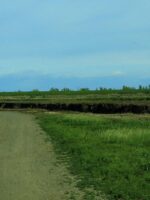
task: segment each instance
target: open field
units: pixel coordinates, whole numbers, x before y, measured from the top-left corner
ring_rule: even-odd
[[[75,186],[75,180],[73,176],[71,176],[67,169],[66,165],[59,162],[53,149],[53,146],[50,141],[46,141],[47,137],[37,124],[33,115],[26,114],[15,112],[0,112],[0,199],[3,200],[57,200],[82,199],[82,194]]]
[[[21,92],[0,92],[0,102],[24,102],[51,103],[122,103],[127,104],[131,103],[142,104],[150,104],[150,89],[142,90],[131,89],[129,90],[119,90],[105,89],[103,90],[93,90],[70,91],[72,90],[64,91],[41,91]]]
[[[58,111],[62,110],[71,111],[89,112],[96,113],[150,113],[150,89],[144,90],[133,90],[99,90],[91,91],[87,90],[79,91],[47,91],[18,92],[10,92],[0,93],[0,109],[25,109],[32,108],[45,109],[51,111],[57,110]]]
[[[0,112],[0,158],[1,162],[0,169],[0,197],[4,200],[41,200],[45,199],[62,200],[114,200],[150,200],[150,115],[135,115],[131,114],[121,115],[99,115],[75,113],[69,113],[43,112],[35,111],[35,115],[10,111],[8,112]],[[43,132],[39,126],[40,125],[45,132]]]
[[[72,173],[77,176],[80,181],[78,183],[78,187],[83,190],[89,187],[96,191],[98,196],[104,196],[110,200],[150,200],[150,115],[100,115],[72,113],[43,113],[37,115],[40,125],[47,133],[52,140],[57,151],[58,155],[65,154],[68,158],[67,160],[70,167],[69,168]],[[86,199],[92,200],[96,199],[96,192],[89,191],[86,195]]]

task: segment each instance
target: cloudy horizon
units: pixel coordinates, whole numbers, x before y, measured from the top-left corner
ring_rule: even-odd
[[[120,88],[122,85],[126,85],[136,87],[139,85],[148,85],[150,81],[150,15],[149,11],[150,7],[150,2],[147,0],[140,0],[124,1],[114,0],[113,2],[100,0],[90,1],[80,1],[58,0],[54,1],[24,0],[15,0],[11,2],[7,0],[0,3],[0,23],[1,21],[0,31],[0,91],[6,91],[28,90],[39,89],[45,90],[51,87],[56,87],[60,88],[67,87],[74,89],[81,87],[87,87],[91,88],[106,87]]]

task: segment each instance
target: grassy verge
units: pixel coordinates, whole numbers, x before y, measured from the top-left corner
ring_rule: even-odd
[[[67,154],[69,159],[68,160],[71,172],[76,175],[77,175],[80,180],[78,186],[83,189],[90,187],[93,187],[96,191],[100,191],[106,195],[108,200],[150,200],[150,130],[150,116],[138,116],[130,115],[126,116],[112,115],[103,115],[77,114],[58,113],[48,114],[38,114],[39,122],[41,126],[49,135],[59,153]],[[97,199],[92,195],[87,197],[88,200]]]

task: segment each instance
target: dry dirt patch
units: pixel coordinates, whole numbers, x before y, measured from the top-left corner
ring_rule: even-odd
[[[53,200],[82,199],[82,193],[76,188],[75,183],[75,179],[69,173],[66,166],[64,164],[60,164],[57,159],[51,143],[46,141],[46,134],[42,132],[40,128],[36,122],[33,115],[29,114],[25,114],[18,112],[12,112],[0,112],[0,199],[5,200]]]

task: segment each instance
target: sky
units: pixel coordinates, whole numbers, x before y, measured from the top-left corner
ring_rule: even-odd
[[[12,0],[14,1],[6,0],[4,1],[0,0],[0,91],[34,90],[33,89],[47,90],[53,87],[78,89],[82,87],[88,87],[92,89],[100,87],[106,87],[119,88],[125,85],[136,87],[141,84],[146,85],[150,84],[150,0],[112,0],[114,1],[106,0],[54,0]]]

